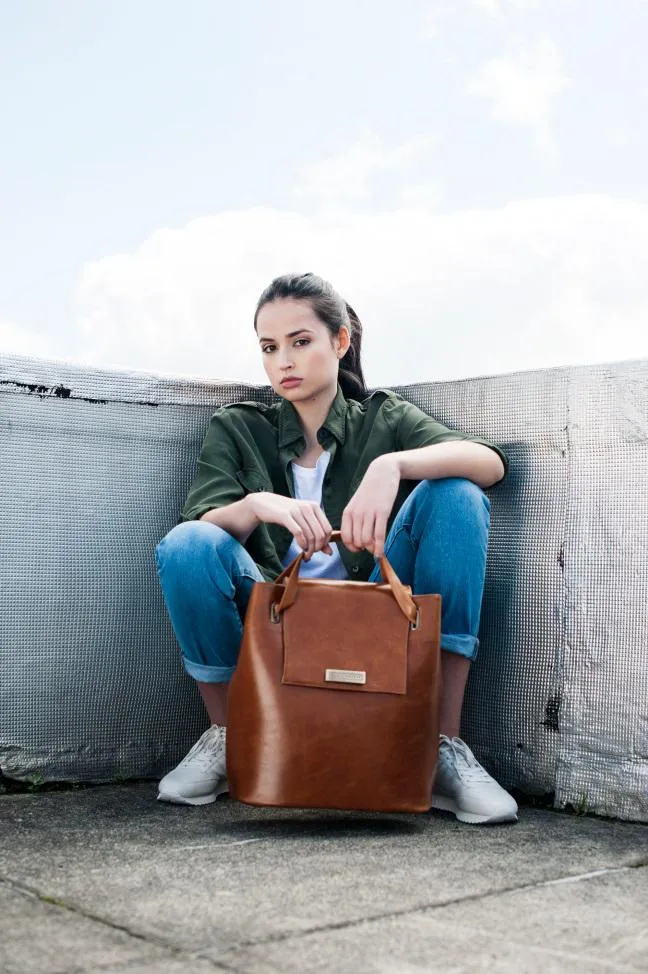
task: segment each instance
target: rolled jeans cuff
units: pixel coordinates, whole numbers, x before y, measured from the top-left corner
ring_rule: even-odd
[[[209,683],[225,683],[230,681],[236,667],[213,666],[197,663],[183,656],[183,663],[186,671],[191,677],[200,682]]]
[[[447,634],[441,633],[440,646],[441,650],[457,654],[473,661],[477,656],[479,645],[479,639],[469,634]]]

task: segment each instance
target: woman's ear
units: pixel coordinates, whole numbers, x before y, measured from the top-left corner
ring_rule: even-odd
[[[349,330],[345,325],[342,325],[337,336],[337,354],[339,359],[343,358],[351,344]]]

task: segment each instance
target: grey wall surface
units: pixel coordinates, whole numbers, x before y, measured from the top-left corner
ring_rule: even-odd
[[[207,722],[192,682],[185,676],[160,592],[154,562],[154,545],[177,521],[213,407],[244,398],[271,402],[269,387],[87,368],[20,357],[0,358],[0,771],[16,779],[99,781],[162,775],[181,758]],[[572,806],[605,815],[648,821],[648,563],[648,360],[393,387],[396,391],[451,427],[486,437],[501,445],[511,461],[510,476],[491,490],[491,529],[478,658],[473,667],[464,712],[464,736],[502,784],[535,795],[553,794],[555,807]]]

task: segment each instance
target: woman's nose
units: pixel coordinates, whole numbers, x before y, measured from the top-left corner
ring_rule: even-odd
[[[279,368],[284,369],[293,366],[292,357],[289,351],[284,352],[279,352]]]

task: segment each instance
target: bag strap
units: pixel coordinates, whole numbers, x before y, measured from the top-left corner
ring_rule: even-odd
[[[411,596],[409,587],[404,586],[393,568],[384,554],[379,559],[381,574],[404,615],[413,624],[417,622],[418,607]],[[299,577],[299,567],[303,558],[303,551],[280,573],[274,584],[285,584],[285,591],[280,601],[276,607],[276,612],[279,614],[296,602]],[[338,529],[331,533],[329,541],[341,542],[341,533]]]

